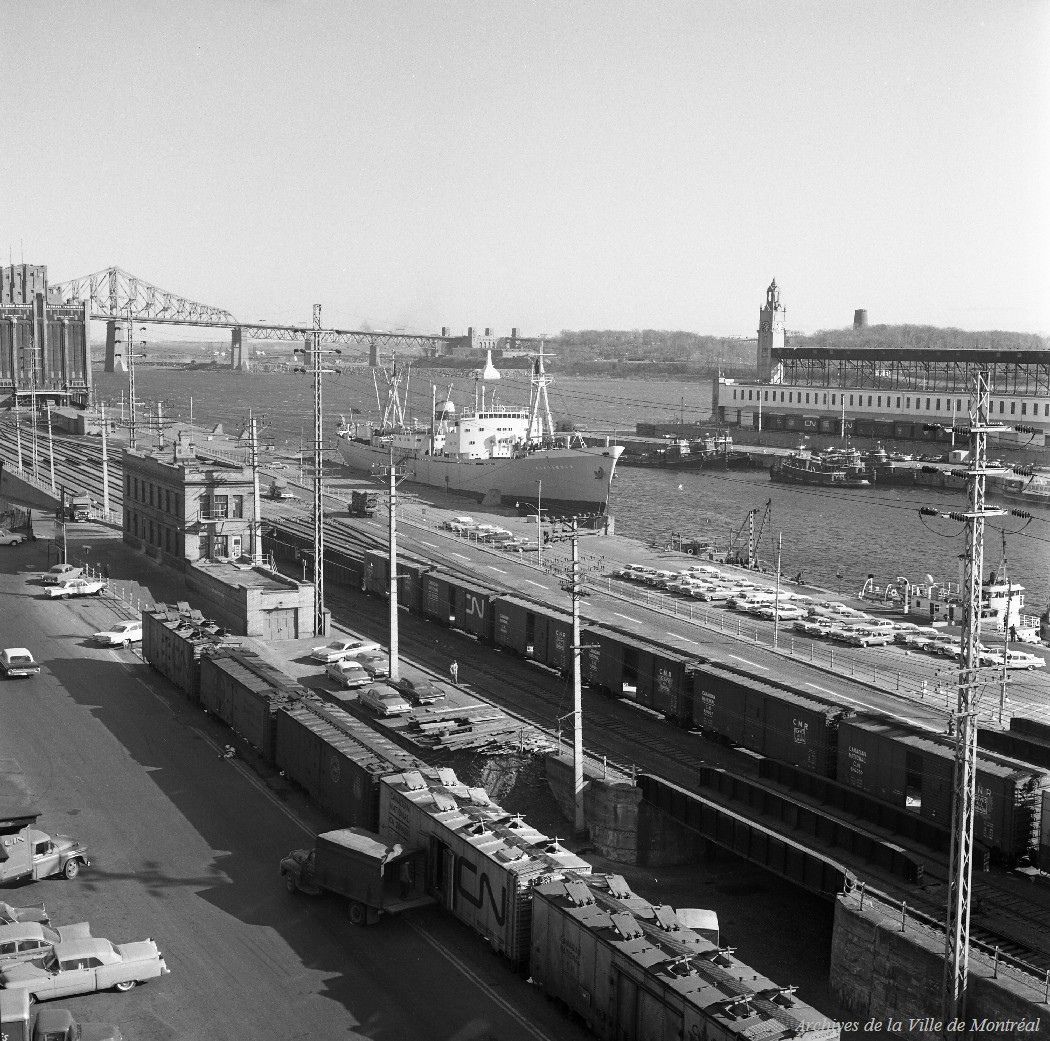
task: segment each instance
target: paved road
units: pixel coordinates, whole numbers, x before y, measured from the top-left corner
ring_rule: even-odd
[[[25,791],[42,811],[41,826],[77,836],[89,845],[93,865],[74,881],[45,881],[3,892],[13,904],[45,901],[56,923],[89,920],[95,933],[118,942],[153,936],[161,946],[173,974],[122,996],[111,992],[63,1002],[84,1017],[119,1023],[128,1037],[161,1041],[215,1037],[276,1038],[501,1039],[581,1038],[581,1034],[469,933],[434,909],[366,930],[350,927],[337,901],[291,897],[278,880],[277,863],[286,850],[303,845],[324,822],[305,804],[277,798],[242,762],[220,758],[224,731],[179,699],[132,653],[85,646],[84,636],[113,618],[98,601],[46,602],[18,571],[42,563],[39,543],[4,551],[0,559],[4,646],[25,644],[46,664],[40,677],[1,685],[0,788]]]

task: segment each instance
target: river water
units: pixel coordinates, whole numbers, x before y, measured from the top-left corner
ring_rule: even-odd
[[[712,473],[693,473],[619,467],[610,505],[620,533],[662,546],[676,533],[723,542],[745,524],[748,510],[772,502],[761,538],[760,557],[775,561],[777,533],[783,535],[782,568],[786,576],[804,575],[804,581],[847,592],[857,592],[870,572],[881,582],[902,575],[916,581],[928,574],[939,580],[959,581],[965,542],[961,523],[919,516],[921,505],[945,511],[965,509],[965,495],[928,489],[880,488],[835,491],[773,484],[765,470]],[[280,451],[297,452],[301,436],[312,437],[312,380],[303,374],[140,368],[135,372],[138,399],[162,403],[164,418],[189,419],[192,398],[194,423],[222,423],[227,432],[239,432],[251,407],[259,418],[262,439]],[[549,393],[554,418],[571,418],[581,426],[632,431],[636,422],[668,421],[682,416],[689,423],[710,412],[711,382],[555,377]],[[986,570],[999,562],[1002,553],[1001,528],[1008,530],[1006,548],[1010,577],[1026,588],[1026,613],[1041,613],[1050,598],[1050,511],[1035,506],[1031,523],[1013,517],[989,521],[985,548]],[[352,407],[375,415],[378,400],[369,369],[354,367],[324,377],[325,436]],[[429,413],[431,379],[443,378],[422,370],[413,374],[407,412],[422,419]],[[497,390],[504,405],[528,403],[527,375],[505,369]],[[127,400],[127,376],[97,373],[96,394],[119,408],[121,392]],[[459,374],[455,399],[462,403],[474,390]]]

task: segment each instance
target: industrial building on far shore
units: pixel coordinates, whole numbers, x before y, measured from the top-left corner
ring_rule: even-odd
[[[991,420],[1009,428],[995,435],[1001,444],[1044,448],[1050,428],[1050,350],[950,350],[879,347],[865,348],[787,347],[785,341],[785,311],[775,279],[768,288],[760,314],[754,380],[720,378],[714,385],[713,413],[720,422],[762,431],[798,431],[805,434],[850,435],[900,441],[936,441],[950,439],[950,428],[968,426],[970,397],[976,372],[987,372],[990,382]],[[854,317],[855,329],[867,326],[867,311],[857,310]]]

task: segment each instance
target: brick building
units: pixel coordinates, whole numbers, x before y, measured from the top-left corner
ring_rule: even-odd
[[[254,515],[253,475],[251,469],[198,460],[191,442],[182,435],[172,448],[155,452],[127,449],[123,453],[124,485],[123,539],[128,543],[165,562],[178,565],[184,561],[236,559],[251,552]]]

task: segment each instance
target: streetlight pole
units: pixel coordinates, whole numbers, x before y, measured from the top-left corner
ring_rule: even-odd
[[[47,403],[47,420],[48,446],[50,465],[50,484],[52,495],[55,491],[55,472],[54,447],[52,425],[52,412],[50,400]]]
[[[23,469],[22,439],[21,432],[20,409],[18,392],[16,384],[15,391],[15,414],[17,454],[18,468],[21,473]]]
[[[776,574],[776,584],[774,614],[773,645],[774,650],[778,649],[780,596],[781,580],[781,561],[782,539],[782,531],[778,535],[777,551]]]
[[[397,568],[397,498],[396,494],[398,470],[394,463],[393,448],[391,443],[389,450],[389,461],[386,469],[389,485],[389,509],[388,530],[389,552],[388,562],[389,582],[389,629],[388,668],[390,680],[399,680],[399,634]]]
[[[108,458],[108,439],[106,410],[104,402],[100,402],[102,446],[101,460],[102,472],[103,507],[105,519],[109,520],[110,500]]]
[[[537,481],[538,488],[537,507],[537,562],[542,564],[542,551],[543,547],[542,530],[542,478]]]

